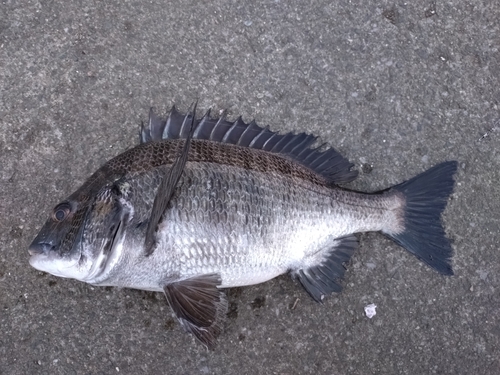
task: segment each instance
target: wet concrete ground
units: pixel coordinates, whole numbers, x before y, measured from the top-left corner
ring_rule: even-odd
[[[262,1],[245,4],[235,1],[194,2],[134,1],[25,1],[3,1],[0,5],[0,245],[0,374],[499,374],[500,364],[500,278],[499,227],[500,113],[500,5],[494,1],[332,2]],[[242,116],[281,131],[309,131],[321,136],[351,160],[362,173],[350,188],[374,192],[409,178],[444,160],[459,160],[456,188],[444,217],[446,231],[454,243],[454,277],[442,277],[378,233],[360,235],[361,247],[348,265],[343,292],[318,305],[286,275],[265,284],[229,290],[230,312],[216,351],[208,352],[180,330],[162,294],[112,288],[100,288],[38,272],[29,266],[27,248],[55,204],[74,190],[102,163],[138,142],[138,130],[151,105],[165,112],[175,101],[184,111],[198,97],[199,108],[228,109],[230,117]],[[377,304],[377,315],[369,320],[364,314],[364,305]]]

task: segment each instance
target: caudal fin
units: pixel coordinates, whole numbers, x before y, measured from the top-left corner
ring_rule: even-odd
[[[447,275],[453,275],[451,260],[453,251],[449,241],[446,237],[441,221],[441,215],[447,205],[448,197],[452,193],[454,185],[453,176],[457,169],[457,161],[452,161],[439,164],[417,176],[399,185],[392,187],[391,191],[399,191],[405,196],[405,230],[398,234],[383,233],[405,248],[421,260],[442,274]]]

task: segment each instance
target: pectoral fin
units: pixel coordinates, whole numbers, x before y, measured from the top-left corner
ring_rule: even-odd
[[[145,241],[145,255],[148,256],[152,254],[154,250],[153,248],[156,240],[155,235],[158,225],[162,217],[173,194],[187,162],[190,144],[194,129],[194,124],[196,113],[196,102],[194,105],[189,134],[184,143],[183,149],[181,153],[167,173],[163,178],[157,190],[150,218],[146,232]],[[186,115],[184,121],[183,126],[186,125],[189,115]]]
[[[224,293],[216,287],[222,283],[219,274],[207,274],[168,284],[164,286],[164,291],[168,302],[185,331],[192,333],[197,339],[209,349],[214,349],[216,339],[222,330],[222,325],[227,309],[227,301]]]

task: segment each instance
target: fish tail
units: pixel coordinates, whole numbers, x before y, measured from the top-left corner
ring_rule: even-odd
[[[396,234],[382,231],[384,234],[409,251],[422,261],[443,275],[453,275],[451,260],[453,251],[449,241],[446,237],[441,221],[441,215],[447,204],[448,198],[454,187],[454,181],[453,177],[457,169],[457,161],[450,161],[439,164],[417,176],[401,184],[392,187],[390,191],[400,192],[405,197],[404,216],[404,230]]]

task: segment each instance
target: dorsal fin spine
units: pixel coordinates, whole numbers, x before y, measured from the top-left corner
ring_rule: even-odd
[[[303,133],[298,134],[294,137],[293,134],[289,133],[293,136],[292,137],[282,149],[281,152],[291,153],[294,148],[295,148],[297,144],[301,144],[307,137],[307,134]]]
[[[237,126],[237,122],[234,122],[225,134],[223,138],[222,137],[222,142],[224,143],[228,142],[232,133],[236,128]]]
[[[291,151],[293,154],[297,149],[299,150],[303,149],[307,150],[307,147],[313,143],[317,140],[317,137],[316,137],[312,135],[307,135],[307,137],[300,143],[295,146]],[[298,156],[302,155],[299,152]]]
[[[191,126],[191,122],[195,122],[197,120],[192,118],[194,114],[189,113],[185,115],[184,119],[179,131],[179,138],[185,138],[189,133]]]
[[[210,119],[210,115],[211,109],[209,109],[202,118],[196,126],[196,130],[201,129],[205,126]],[[194,136],[196,136],[196,132],[195,132]]]
[[[257,136],[253,139],[249,145],[249,147],[253,148],[254,146],[262,135],[269,130],[269,126],[267,126],[263,128],[262,129]],[[255,120],[251,121],[254,122],[254,121]]]
[[[275,143],[272,142],[276,142],[277,134],[278,133],[274,133],[263,145],[262,149],[269,151],[273,148]]]
[[[293,134],[291,133],[287,133],[280,139],[278,141],[270,151],[273,152],[277,152],[277,153],[281,152],[288,143],[293,137]]]
[[[249,146],[244,144],[245,142],[246,136],[253,130],[251,126],[247,126],[245,130],[241,134],[237,143],[237,145],[244,146]],[[236,123],[239,123],[241,120],[242,122],[241,116],[236,120]]]
[[[172,136],[173,135],[169,132],[170,130],[171,125],[173,122],[173,117],[175,112],[177,112],[176,109],[175,105],[173,105],[166,120],[162,133],[163,138],[168,138]]]
[[[140,139],[142,143],[182,138],[186,138],[188,131],[189,120],[195,123],[192,137],[193,141],[202,140],[225,143],[284,155],[325,178],[328,184],[346,183],[356,179],[357,172],[349,170],[353,165],[332,148],[325,148],[325,143],[318,147],[310,148],[319,139],[313,135],[304,133],[294,134],[290,132],[285,134],[279,134],[270,130],[268,126],[260,128],[254,120],[246,124],[240,116],[233,123],[226,120],[226,111],[223,111],[219,119],[211,119],[209,109],[201,119],[194,118],[193,114],[182,115],[177,109],[175,105],[173,105],[165,121],[160,118],[151,110],[147,125],[142,124]]]

